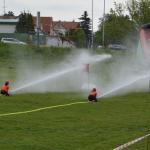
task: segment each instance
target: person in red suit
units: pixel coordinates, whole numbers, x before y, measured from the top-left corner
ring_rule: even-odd
[[[96,88],[93,88],[90,92],[88,98],[89,101],[92,101],[97,102],[97,93]]]
[[[8,94],[9,88],[9,81],[7,81],[2,85],[1,90],[1,94],[7,96],[9,96],[9,92]]]

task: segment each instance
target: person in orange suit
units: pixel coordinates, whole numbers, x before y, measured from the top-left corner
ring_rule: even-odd
[[[9,96],[9,92],[8,94],[9,88],[9,81],[7,81],[3,84],[5,85],[2,85],[1,90],[1,94],[7,96]]]
[[[88,98],[89,101],[92,101],[97,102],[97,93],[96,88],[93,88],[92,91],[90,91]]]

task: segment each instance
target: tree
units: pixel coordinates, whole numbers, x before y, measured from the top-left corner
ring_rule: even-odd
[[[91,20],[88,16],[88,15],[87,11],[84,11],[83,15],[78,19],[81,20],[80,25],[83,30],[85,34],[85,47],[87,48],[91,47],[92,36],[91,27]]]
[[[150,10],[150,0],[126,0],[126,4],[114,2],[114,9],[111,9],[109,13],[107,15],[106,13],[104,25],[105,25],[105,44],[117,42],[122,42],[128,39],[128,42],[133,43],[137,42],[138,41],[138,37],[139,29],[141,26],[142,25],[150,22],[150,16],[149,18]],[[98,32],[96,32],[94,41],[97,42],[95,43],[101,42],[102,30],[103,20],[101,20]],[[125,10],[126,7],[127,12],[123,11]],[[128,14],[130,15],[125,15]]]
[[[129,37],[134,34],[135,28],[134,23],[130,18],[129,16],[124,14],[124,6],[120,3],[116,3],[115,1],[114,6],[115,4],[115,10],[111,9],[109,13],[105,15],[105,20],[101,19],[101,21],[99,27],[99,31],[95,33],[95,37],[94,41],[95,41],[97,45],[101,42],[102,44],[102,38],[99,37],[102,37],[103,23],[104,23],[105,29],[105,45],[108,45],[110,43],[124,43],[125,39],[127,39],[127,37]],[[98,41],[98,37],[99,39],[99,43],[97,43]],[[105,22],[103,22],[104,20]],[[133,37],[134,39],[134,36]]]
[[[150,0],[128,0],[127,3],[127,9],[129,12],[131,18],[134,22],[136,24],[137,28],[143,24],[149,23],[150,21],[150,15],[149,17],[150,11]]]
[[[85,34],[83,29],[79,28],[75,29],[73,29],[69,31],[68,36],[70,40],[74,41],[76,46],[79,48],[83,48],[85,45]]]
[[[10,16],[8,17],[13,16],[14,16],[14,13],[12,11],[8,11],[8,13],[5,13],[4,16]]]
[[[17,24],[16,28],[16,32],[23,33],[33,33],[34,31],[34,27],[33,18],[31,14],[32,13],[28,13],[24,12],[20,14],[19,17],[19,22]]]

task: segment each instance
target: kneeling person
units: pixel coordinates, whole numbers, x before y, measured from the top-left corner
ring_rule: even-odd
[[[94,101],[97,102],[97,97],[96,99],[97,95],[96,88],[93,88],[88,97],[89,102],[90,101]]]
[[[8,89],[9,91],[9,81],[6,81],[4,85],[2,86],[1,90],[1,94],[7,96],[9,96]]]

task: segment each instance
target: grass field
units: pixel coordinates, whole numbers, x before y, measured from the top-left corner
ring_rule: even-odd
[[[119,96],[107,98],[101,98],[98,103],[88,103],[84,93],[65,93],[34,93],[13,95],[9,97],[0,96],[0,150],[75,150],[111,150],[116,147],[123,144],[147,134],[150,127],[150,93],[133,93],[122,96]],[[8,79],[13,83],[17,77],[18,71],[18,67],[23,69],[31,65],[37,67],[41,72],[58,63],[65,59],[66,55],[73,50],[66,48],[44,47],[39,48],[31,46],[9,45],[0,43],[0,84],[1,84]],[[116,63],[117,57],[121,55],[125,56],[127,54],[119,51],[110,53],[114,56],[112,60],[101,65],[97,64],[91,68],[96,71],[97,75],[104,79],[103,82],[109,82],[109,73],[112,65]],[[144,140],[127,148],[130,150],[145,150],[147,147],[147,139]],[[33,112],[13,115],[3,116],[5,114],[30,111],[48,107],[49,109]],[[63,105],[77,102],[86,102],[86,103],[54,108],[49,108],[52,106]]]
[[[92,103],[78,104],[64,107],[49,109],[31,113],[16,115],[4,116],[0,117],[0,150],[72,150],[111,150],[114,148],[127,142],[147,134],[148,129],[150,126],[150,121],[149,117],[150,111],[150,93],[132,93],[127,95],[108,98],[101,98],[98,103]],[[72,103],[72,102],[87,101],[85,97],[81,94],[75,93],[46,93],[44,94],[27,94],[13,95],[9,97],[0,96],[0,114],[15,112],[25,111],[49,106]],[[145,150],[146,146],[146,139],[136,145],[130,147],[130,150]]]

